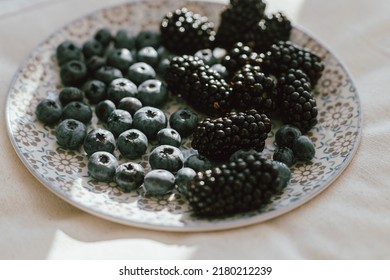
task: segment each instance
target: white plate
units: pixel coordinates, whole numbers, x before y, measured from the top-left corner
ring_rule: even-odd
[[[313,198],[326,188],[341,174],[353,157],[360,142],[362,118],[360,102],[356,88],[346,68],[326,47],[300,28],[295,27],[292,32],[291,41],[315,51],[322,57],[326,67],[315,91],[319,113],[319,123],[308,133],[316,145],[316,157],[311,164],[296,164],[292,169],[292,177],[291,182],[281,195],[275,197],[268,206],[260,210],[223,219],[198,219],[192,216],[184,199],[177,194],[159,198],[147,197],[140,191],[129,193],[122,193],[116,187],[115,183],[106,184],[97,182],[88,177],[86,165],[86,158],[81,152],[63,150],[56,144],[53,127],[44,126],[35,119],[35,110],[38,100],[47,96],[56,96],[60,87],[59,73],[55,58],[55,48],[67,38],[81,43],[92,37],[96,30],[102,27],[109,27],[114,35],[118,29],[129,28],[135,35],[141,30],[158,30],[160,20],[167,12],[183,6],[207,16],[217,24],[223,5],[206,2],[167,0],[156,1],[136,1],[98,11],[72,22],[56,32],[37,47],[23,64],[15,75],[9,90],[6,107],[7,127],[12,144],[24,164],[40,182],[64,200],[81,209],[97,216],[120,223],[137,227],[170,231],[204,231],[234,228],[261,222],[276,217],[294,209]],[[273,147],[273,132],[267,141],[264,153],[270,156]],[[91,126],[97,125],[95,118]],[[184,146],[189,147],[188,139]],[[142,160],[147,164],[147,157]]]

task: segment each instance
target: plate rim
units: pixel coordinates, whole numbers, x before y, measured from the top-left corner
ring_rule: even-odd
[[[359,148],[362,139],[363,129],[363,116],[361,100],[359,95],[359,91],[354,78],[344,61],[340,60],[338,56],[330,46],[323,42],[318,36],[314,35],[305,27],[299,24],[293,23],[293,27],[308,37],[312,39],[331,55],[334,57],[338,64],[343,70],[350,81],[355,91],[354,95],[358,113],[357,128],[356,130],[357,134],[354,140],[354,145],[350,152],[346,157],[337,173],[324,183],[325,186],[319,188],[312,192],[304,198],[293,202],[276,211],[264,212],[251,216],[231,221],[220,220],[216,223],[209,222],[198,225],[186,225],[182,226],[164,225],[159,225],[129,220],[114,216],[109,213],[98,211],[73,200],[58,189],[48,186],[48,182],[34,169],[23,155],[14,138],[11,127],[10,104],[10,97],[12,89],[15,85],[21,71],[27,65],[30,60],[39,50],[53,35],[62,30],[67,26],[77,21],[87,17],[92,16],[104,10],[140,2],[150,2],[154,0],[132,0],[127,2],[119,4],[111,5],[97,9],[79,17],[77,17],[58,28],[40,41],[35,47],[28,51],[27,55],[23,58],[14,73],[7,89],[5,108],[7,134],[14,149],[19,158],[30,173],[47,189],[63,200],[75,207],[94,216],[109,221],[132,227],[158,231],[171,232],[203,232],[218,231],[245,227],[258,224],[286,214],[302,206],[327,189],[341,176],[351,163]],[[188,2],[217,5],[221,7],[227,5],[223,3],[207,0],[206,1],[190,0]]]

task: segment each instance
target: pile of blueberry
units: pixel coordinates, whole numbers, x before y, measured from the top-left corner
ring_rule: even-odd
[[[96,32],[93,38],[85,42],[80,46],[74,42],[66,40],[59,45],[56,50],[57,61],[60,68],[60,76],[63,87],[59,92],[58,100],[46,98],[40,100],[35,112],[38,120],[44,124],[55,126],[55,133],[58,145],[66,149],[79,150],[85,153],[88,158],[88,174],[96,180],[106,182],[115,181],[122,191],[129,192],[143,185],[146,192],[152,195],[161,195],[173,190],[175,185],[184,192],[186,184],[195,176],[196,172],[212,166],[210,162],[196,153],[185,157],[181,149],[182,140],[192,134],[198,123],[198,114],[189,107],[180,107],[168,117],[162,109],[170,98],[165,81],[161,78],[169,63],[168,52],[160,45],[160,36],[159,32],[143,31],[135,36],[124,30],[119,30],[114,37],[108,29],[102,28]],[[150,149],[149,164],[152,171],[146,172],[144,167],[136,161],[143,157]],[[92,128],[91,124],[94,113],[98,120],[96,128]],[[120,159],[115,156],[115,150],[120,155]]]

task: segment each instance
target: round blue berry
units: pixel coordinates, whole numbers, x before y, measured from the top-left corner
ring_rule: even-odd
[[[89,80],[84,84],[83,89],[86,97],[89,101],[92,104],[96,104],[106,99],[107,94],[106,91],[106,84],[103,82],[99,80]]]
[[[159,80],[155,79],[149,79],[140,84],[138,88],[138,93],[137,98],[141,101],[144,106],[149,106],[158,107],[162,105],[167,101],[168,97],[168,90],[166,85]]]
[[[94,152],[90,157],[88,161],[88,172],[91,177],[99,181],[108,182],[112,181],[115,175],[118,164],[117,160],[114,155],[110,153],[102,151]]]
[[[139,32],[136,38],[136,45],[137,49],[141,49],[145,47],[152,47],[156,49],[160,46],[161,41],[160,37],[160,33],[158,32],[148,30],[144,30],[144,31]]]
[[[154,195],[159,196],[164,195],[170,192],[174,189],[175,183],[175,176],[170,172],[166,170],[162,169],[156,169],[147,173],[144,178],[144,187],[146,194]]]
[[[69,149],[78,149],[82,145],[85,138],[87,134],[86,127],[83,123],[77,120],[73,119],[64,119],[56,128],[56,138],[58,145],[64,148]]]
[[[192,134],[196,128],[198,123],[198,115],[194,112],[187,108],[182,108],[184,109],[179,109],[172,114],[169,119],[170,126],[174,129],[179,132],[179,133],[182,137],[186,137]]]
[[[126,110],[127,111],[133,116],[137,110],[138,111],[141,107],[142,109],[143,105],[141,101],[137,98],[133,97],[125,97],[121,99],[118,104],[118,109]]]
[[[59,95],[59,100],[62,106],[66,106],[69,103],[73,101],[83,101],[84,97],[84,95],[83,91],[76,87],[74,87],[68,86],[70,87],[65,87],[60,90]]]
[[[123,74],[122,73],[118,68],[107,65],[104,65],[96,70],[94,73],[94,77],[95,79],[103,81],[106,85],[108,85],[114,80],[119,78],[123,78]]]
[[[152,169],[163,169],[167,170],[171,172],[175,172],[179,170],[179,169],[183,167],[183,155],[181,151],[176,147],[169,145],[160,145],[155,148],[150,154],[149,159],[149,163]]]
[[[69,61],[74,60],[81,60],[83,59],[83,55],[82,50],[75,42],[69,40],[65,40],[59,45],[58,46],[56,50],[56,56],[58,64],[61,65]]]
[[[118,104],[121,99],[125,97],[134,97],[136,96],[138,92],[137,87],[133,82],[126,78],[119,78],[114,80],[108,85],[107,92],[108,98],[116,104]]]
[[[117,143],[118,148],[122,156],[129,159],[136,159],[144,155],[147,149],[148,145],[148,140],[145,134],[140,131],[141,130],[135,129],[130,129],[121,133],[118,138]]]
[[[135,60],[130,50],[126,48],[118,48],[120,49],[115,49],[110,51],[107,56],[107,65],[114,67],[124,72],[134,63],[135,63]]]
[[[191,168],[198,172],[200,171],[204,171],[210,169],[212,166],[212,164],[208,159],[201,155],[197,154],[192,154],[194,155],[190,155],[185,161],[183,166]]]
[[[281,162],[277,161],[273,161],[272,163],[274,167],[278,170],[278,175],[279,181],[275,189],[279,191],[284,189],[288,184],[291,178],[291,171],[287,165]]]
[[[42,99],[38,104],[35,111],[35,114],[38,120],[43,123],[49,125],[58,123],[60,121],[62,114],[62,109],[60,105],[58,103],[53,100],[49,99]]]
[[[95,107],[95,113],[99,120],[104,121],[102,122],[107,122],[108,119],[110,115],[116,108],[115,104],[110,100],[102,100],[104,101],[100,101]]]
[[[93,38],[92,38],[83,43],[82,48],[83,53],[85,58],[89,58],[93,56],[103,56],[104,51],[104,47],[100,42]]]
[[[143,49],[138,50],[137,54],[136,54],[138,63],[139,62],[144,62],[148,64],[153,67],[153,68],[157,66],[159,61],[159,55],[157,51],[153,47],[149,46],[146,47],[141,48]]]
[[[159,145],[169,145],[177,147],[180,147],[181,143],[181,137],[179,133],[175,130],[171,128],[162,128],[157,134],[157,140]]]
[[[313,159],[315,155],[315,147],[312,141],[309,137],[305,135],[301,135],[293,142],[293,146],[292,148],[294,155],[295,156],[297,160],[305,161],[309,161]]]
[[[118,166],[116,170],[115,176],[115,180],[118,186],[118,188],[124,192],[129,192],[135,190],[141,186],[144,180],[145,174],[144,168],[139,164],[137,163],[131,162],[127,162]]]
[[[296,127],[292,125],[286,124],[281,127],[276,131],[275,135],[275,139],[276,143],[279,147],[283,147],[286,146],[292,148],[294,142],[298,137],[302,135],[301,131]]]
[[[73,101],[69,103],[63,108],[63,118],[65,119],[72,118],[80,121],[86,124],[90,122],[92,118],[93,114],[93,112],[90,106],[89,105],[79,101]]]
[[[101,29],[97,30],[94,36],[94,39],[100,42],[103,46],[103,47],[107,47],[111,41],[112,40],[112,36],[111,31],[107,28],[99,28]]]
[[[96,56],[96,55],[86,59],[85,63],[89,73],[93,75],[99,69],[106,65],[106,58],[104,57]]]
[[[140,109],[134,114],[133,123],[134,128],[141,130],[145,134],[149,140],[153,140],[157,138],[157,132],[166,127],[167,127],[167,120],[165,115],[160,109],[153,107],[149,106],[145,106]]]
[[[188,186],[193,179],[196,175],[196,171],[191,168],[187,167],[184,167],[177,171],[176,176],[176,185],[180,193],[184,194],[185,195],[187,194],[187,190]]]
[[[136,48],[136,36],[135,36],[130,32],[126,29],[121,29],[117,31],[117,32],[114,39],[114,44],[115,48],[125,48],[129,50],[132,50]]]
[[[117,137],[123,132],[131,128],[132,126],[133,119],[130,113],[124,110],[119,109],[115,109],[110,115],[108,118],[107,123],[107,129],[112,132],[115,137]]]
[[[87,67],[86,66],[84,62],[79,60],[71,60],[61,65],[60,72],[60,77],[62,82],[64,86],[80,86],[86,80],[88,73]]]
[[[286,146],[284,147],[278,147],[275,151],[273,155],[273,160],[281,162],[285,164],[289,167],[293,165],[295,161],[293,150]]]
[[[94,152],[101,151],[105,151],[111,153],[113,153],[115,149],[115,138],[113,134],[109,131],[105,129],[99,128],[98,128],[90,130],[84,140],[83,147],[84,147],[84,151],[89,155],[93,154]]]
[[[133,64],[128,68],[127,74],[127,78],[129,79],[137,85],[139,85],[143,82],[147,80],[156,78],[156,73],[153,67],[146,63],[142,62],[138,62]]]

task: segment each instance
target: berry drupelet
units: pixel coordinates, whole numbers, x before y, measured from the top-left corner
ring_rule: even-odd
[[[192,145],[193,148],[198,150],[199,154],[211,160],[220,161],[227,160],[235,151],[242,149],[253,149],[260,152],[264,149],[266,139],[271,129],[271,120],[264,114],[262,114],[253,109],[243,112],[231,112],[222,117],[213,119],[207,118],[200,122],[193,136]]]
[[[193,54],[197,51],[203,49],[211,48],[214,44],[215,36],[214,24],[206,17],[191,11],[186,8],[181,8],[169,13],[165,15],[160,24],[161,39],[162,45],[175,54]]]
[[[273,164],[272,160],[268,159],[259,153],[254,153],[249,155],[199,173],[194,178],[188,187],[187,192],[188,201],[195,215],[202,217],[220,217],[232,215],[249,211],[260,210],[262,206],[268,203],[274,194],[278,193],[285,185],[280,183],[279,169]]]

